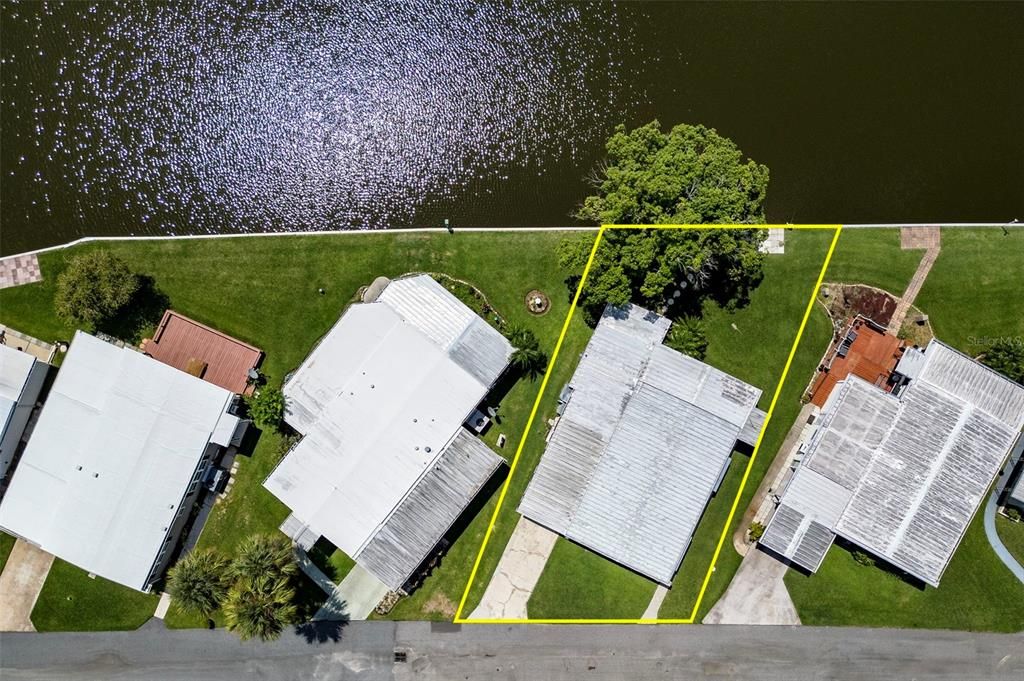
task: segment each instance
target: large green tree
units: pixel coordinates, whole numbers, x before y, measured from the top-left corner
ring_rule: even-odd
[[[195,550],[181,558],[167,573],[167,591],[172,596],[174,607],[209,618],[219,607],[227,595],[231,580],[230,561],[214,549]]]
[[[769,176],[768,168],[751,160],[744,161],[742,153],[731,140],[704,126],[680,124],[665,133],[657,120],[629,132],[621,124],[606,144],[607,160],[592,178],[599,192],[586,198],[576,215],[581,220],[602,224],[699,224],[706,223],[755,224],[764,222],[764,204]]]
[[[85,325],[90,331],[110,320],[127,306],[140,288],[141,278],[132,271],[124,260],[102,249],[73,256],[68,260],[65,270],[57,277],[54,304],[58,316],[70,323]]]
[[[662,229],[605,231],[580,298],[580,304],[588,323],[595,323],[606,304],[619,305],[634,302],[675,318],[684,315],[700,315],[704,301],[711,299],[727,309],[744,304],[763,276],[763,254],[757,251],[765,232],[757,229],[732,229],[726,230]],[[592,246],[592,239],[569,238],[559,244],[560,265],[572,273],[568,282],[573,289],[577,286]]]
[[[752,227],[726,230],[629,229],[605,231],[580,301],[588,321],[594,323],[606,304],[639,303],[675,317],[687,314],[699,315],[704,301],[710,298],[727,307],[743,304],[762,277],[763,256],[758,249],[767,233],[754,225],[764,223],[764,205],[769,169],[744,157],[732,141],[703,126],[679,125],[664,133],[657,121],[630,131],[620,125],[607,143],[607,161],[593,177],[598,193],[586,198],[576,217],[601,224],[676,224],[725,223]],[[582,274],[593,241],[587,239],[568,239],[559,246],[559,260],[572,274],[568,283],[574,288]]]

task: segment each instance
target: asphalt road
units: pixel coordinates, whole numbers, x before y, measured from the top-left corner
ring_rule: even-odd
[[[332,632],[320,631],[322,642],[291,634],[272,644],[241,643],[225,631],[168,631],[154,627],[125,633],[0,634],[0,675],[5,680],[150,680],[155,681],[261,679],[361,680],[366,679],[506,680],[623,679],[754,679],[758,681],[939,679],[953,681],[1024,679],[1024,635],[798,627],[694,626],[540,626],[434,625],[423,623],[356,622],[342,628],[338,641],[331,640]],[[395,650],[407,653],[407,662],[394,662]]]

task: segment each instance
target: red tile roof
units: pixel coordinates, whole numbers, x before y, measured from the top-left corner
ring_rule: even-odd
[[[259,365],[263,355],[261,350],[173,311],[167,309],[153,337],[143,343],[143,350],[154,359],[184,371],[195,374],[198,370],[202,379],[236,393],[246,393],[248,370]]]
[[[813,386],[811,400],[815,404],[822,407],[836,384],[851,374],[863,379],[868,382],[885,389],[889,378],[899,359],[903,343],[898,337],[879,331],[861,319],[855,319],[848,330],[856,331],[858,335],[851,345],[845,357],[838,356],[833,348],[831,363],[828,370],[819,373]]]

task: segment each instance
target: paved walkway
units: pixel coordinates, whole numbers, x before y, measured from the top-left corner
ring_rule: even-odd
[[[760,550],[748,552],[724,595],[705,617],[703,623],[710,624],[793,625],[801,624],[798,614],[782,579],[789,566]]]
[[[669,589],[662,585],[658,585],[647,607],[642,616],[642,619],[647,620],[657,619],[661,607],[668,593]]]
[[[1007,549],[998,535],[995,520],[997,508],[997,492],[993,490],[984,510],[984,527],[989,542],[997,555],[1023,585],[1024,583],[1024,568]]]
[[[37,256],[33,254],[12,256],[0,259],[0,289],[12,287],[35,282],[43,280]]]
[[[19,538],[15,544],[0,576],[0,631],[35,631],[30,616],[53,561],[54,556]]]
[[[559,536],[522,516],[519,521],[501,557],[500,561],[479,605],[470,615],[469,619],[524,619],[528,617],[527,604]]]
[[[747,508],[740,524],[733,536],[733,546],[739,554],[745,556],[752,545],[747,540],[747,530],[752,522],[756,520],[765,524],[774,509],[773,494],[778,493],[789,473],[789,469],[797,453],[799,444],[810,435],[808,419],[817,410],[813,404],[808,403],[803,406]]]
[[[367,619],[374,609],[391,590],[373,575],[357,564],[336,587],[328,591],[330,597],[313,617],[313,621],[342,621]],[[316,581],[324,589],[324,580],[333,586],[329,579],[313,565],[314,569],[322,575],[322,579]]]
[[[909,310],[913,304],[941,250],[941,231],[939,227],[903,227],[901,231],[901,246],[902,250],[908,250],[925,248],[926,252],[922,258],[915,273],[899,301],[888,326],[888,331],[894,334],[898,333]]]

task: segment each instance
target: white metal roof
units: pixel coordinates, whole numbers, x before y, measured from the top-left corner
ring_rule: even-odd
[[[432,468],[507,365],[512,348],[506,339],[431,278],[424,275],[391,282],[374,303],[352,305],[285,385],[286,421],[305,436],[270,475],[263,485],[288,506],[303,524],[358,560],[359,555],[401,503]],[[447,527],[448,523],[425,522],[425,526]],[[468,491],[460,510],[473,498]]]
[[[0,507],[0,526],[84,569],[132,588],[143,589],[162,543],[220,416],[230,404],[232,393],[127,348],[120,348],[78,331],[72,343]]]
[[[36,360],[33,356],[4,345],[0,345],[0,436],[18,402]]]
[[[638,306],[606,309],[569,384],[574,388],[519,506],[520,513],[562,535],[663,584],[670,584],[720,475],[761,394],[759,390],[700,361],[681,354],[661,344],[670,321]]]
[[[824,407],[822,424],[794,481],[802,480],[809,471],[824,477],[849,492],[841,514],[834,515],[834,502],[844,496],[835,490],[821,496],[803,485],[789,485],[782,499],[783,507],[798,508],[839,535],[935,587],[1024,422],[1024,388],[936,340],[925,349],[925,361],[917,376],[897,399],[853,376],[840,383]],[[784,512],[778,530],[774,516],[765,534],[766,544],[791,558],[781,547],[791,519]]]

